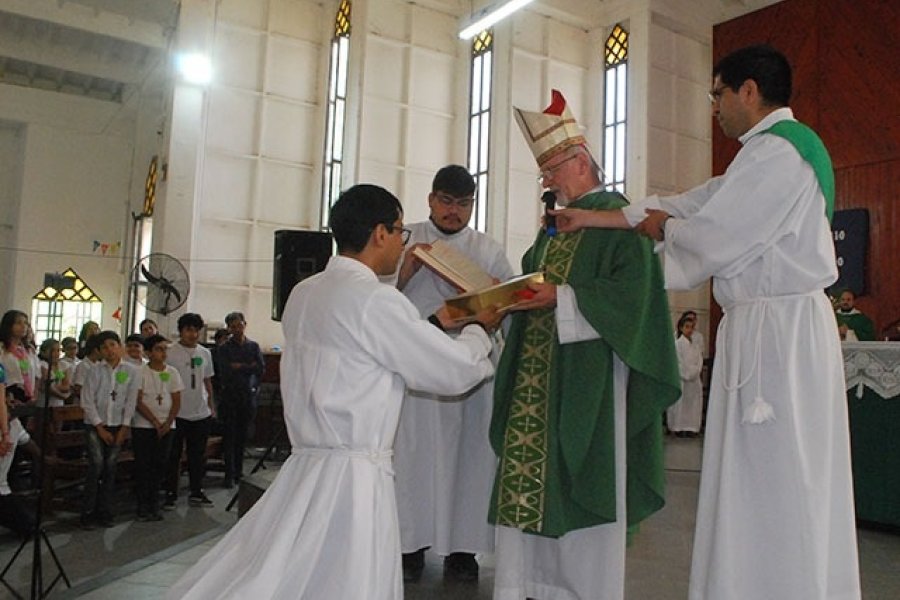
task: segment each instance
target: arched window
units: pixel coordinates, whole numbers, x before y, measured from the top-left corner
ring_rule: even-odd
[[[487,219],[490,122],[492,79],[493,30],[485,30],[475,37],[472,43],[469,115],[468,168],[475,178],[477,183],[476,202],[469,225],[479,231],[485,232]]]
[[[322,205],[320,224],[322,229],[326,229],[329,221],[330,209],[340,195],[344,148],[343,144],[346,107],[351,7],[351,0],[341,0],[335,19],[335,31],[331,46],[330,70],[328,86],[328,97],[325,144],[323,166]]]
[[[71,267],[62,272],[60,280],[66,282],[56,284],[59,288],[47,286],[40,290],[33,296],[32,309],[32,323],[37,344],[48,338],[61,339],[68,336],[77,337],[83,325],[88,321],[102,322],[102,301]]]
[[[627,79],[628,32],[618,23],[605,43],[605,78],[604,143],[603,166],[605,173],[605,186],[607,190],[614,190],[625,193],[626,155]]]

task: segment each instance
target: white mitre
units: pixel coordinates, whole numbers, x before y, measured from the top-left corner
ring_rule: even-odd
[[[554,89],[552,93],[552,100],[549,106],[542,112],[532,112],[513,107],[515,118],[536,160],[539,167],[543,166],[550,158],[573,146],[587,146],[587,142],[567,104],[566,100],[560,92]]]

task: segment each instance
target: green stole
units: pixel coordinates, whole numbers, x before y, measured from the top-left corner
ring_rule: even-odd
[[[769,133],[783,138],[793,145],[804,160],[810,164],[813,169],[826,201],[826,215],[830,223],[833,217],[835,194],[835,183],[832,163],[828,152],[819,136],[808,126],[799,122],[791,120],[781,120],[762,133]]]
[[[840,312],[836,312],[836,318],[839,325],[844,324],[855,333],[859,341],[875,341],[875,329],[873,321],[868,317],[862,313],[844,314]]]
[[[627,525],[635,525],[665,505],[661,414],[680,397],[680,382],[672,327],[661,268],[650,241],[628,230],[589,229],[548,238],[543,230],[522,259],[523,273],[544,269],[546,281],[572,286],[581,313],[602,338],[560,345],[557,339],[555,309],[515,312],[496,374],[490,440],[499,460],[489,515],[490,522],[549,537],[559,537],[570,531],[616,521],[613,354],[630,368],[627,390],[626,465]],[[627,203],[619,193],[603,192],[586,195],[570,206],[593,209],[615,209]]]

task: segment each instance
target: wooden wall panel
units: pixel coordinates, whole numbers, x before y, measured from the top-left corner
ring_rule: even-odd
[[[878,331],[894,320],[900,318],[900,221],[900,160],[891,160],[836,170],[836,209],[861,208],[868,209],[870,218],[870,239],[868,257],[868,294],[859,298],[858,308],[874,320]]]
[[[820,54],[818,64],[820,84],[818,97],[819,117],[817,130],[829,149],[836,170],[870,163],[900,159],[900,3],[895,0],[857,0],[850,2],[839,0],[823,0],[817,17]]]
[[[785,53],[793,67],[794,89],[791,105],[797,118],[815,128],[829,149],[835,168],[837,209],[866,208],[870,213],[870,243],[868,251],[868,294],[859,300],[859,308],[874,318],[877,330],[900,316],[900,190],[900,3],[895,0],[788,0],[714,27],[713,63],[734,50],[751,44],[768,43]],[[714,123],[713,148],[713,173],[722,174],[740,147],[736,141],[726,139]],[[711,325],[716,325],[722,313],[714,302],[711,308]]]

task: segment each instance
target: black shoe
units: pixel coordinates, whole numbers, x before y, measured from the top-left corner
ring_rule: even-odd
[[[177,494],[170,492],[166,494],[165,500],[162,506],[163,510],[174,510],[176,506]]]
[[[411,553],[406,553],[402,555],[402,563],[403,581],[409,583],[418,582],[421,578],[424,567],[424,554],[425,548]]]
[[[105,528],[109,528],[114,526],[114,518],[110,515],[99,515],[97,518],[97,522],[101,527]]]
[[[444,558],[444,576],[453,579],[460,581],[475,581],[478,579],[479,567],[475,559],[475,555],[470,553],[454,552]]]
[[[193,507],[211,507],[215,504],[202,492],[196,495],[192,494],[189,496],[188,501],[189,505]]]
[[[163,516],[158,512],[152,512],[147,515],[146,520],[149,522],[156,522],[164,520]]]
[[[234,486],[234,481],[231,477],[226,477],[223,481],[223,488],[228,489],[232,489]]]
[[[92,516],[88,514],[84,514],[80,518],[79,523],[80,529],[87,531],[91,531],[96,529],[96,525]]]

